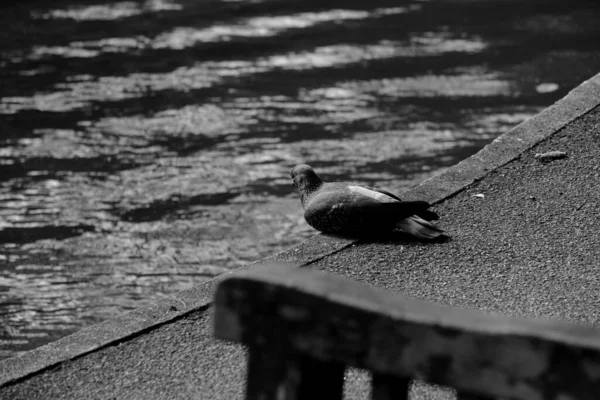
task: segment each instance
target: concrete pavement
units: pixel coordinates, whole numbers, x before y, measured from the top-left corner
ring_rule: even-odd
[[[576,89],[556,104],[502,136],[479,153],[426,182],[402,197],[436,202],[435,210],[442,216],[439,223],[451,236],[443,243],[421,243],[412,241],[400,234],[382,242],[368,243],[318,235],[301,245],[270,259],[289,261],[340,274],[394,291],[442,303],[513,315],[558,318],[600,326],[600,209],[600,106],[600,73]],[[217,279],[170,298],[102,323],[20,356],[0,362],[0,399],[169,398],[242,398],[245,368],[244,350],[237,346],[212,339],[210,298]],[[352,399],[368,394],[368,376],[357,371],[348,371],[347,390]],[[417,398],[452,398],[450,392],[416,384]],[[566,158],[545,162],[534,156],[553,150],[566,152]]]

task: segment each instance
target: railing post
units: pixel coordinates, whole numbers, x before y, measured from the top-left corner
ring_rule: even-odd
[[[277,351],[273,348],[253,346],[249,349],[246,394],[246,400],[303,400],[316,399],[339,400],[343,399],[344,366],[337,363],[328,363],[297,354],[291,354]]]
[[[371,400],[408,400],[408,396],[410,380],[407,378],[377,373],[372,373],[372,387]]]

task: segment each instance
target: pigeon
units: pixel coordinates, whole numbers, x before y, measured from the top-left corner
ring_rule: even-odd
[[[438,215],[434,212],[429,210],[430,204],[424,201],[403,201],[397,196],[387,191],[348,182],[324,182],[309,165],[301,164],[294,167],[291,172],[294,187],[296,187],[300,196],[306,222],[315,229],[324,233],[353,237],[371,237],[384,235],[399,229],[421,240],[432,240],[444,236],[444,231],[429,221],[438,219]]]

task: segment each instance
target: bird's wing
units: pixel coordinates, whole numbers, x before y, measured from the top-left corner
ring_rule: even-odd
[[[361,198],[366,196],[380,203],[400,203],[403,205],[401,209],[403,215],[409,216],[415,214],[424,219],[430,221],[439,219],[439,216],[433,211],[428,210],[429,206],[428,202],[418,201],[408,202],[400,200],[398,196],[384,190],[376,189],[364,186],[356,185],[347,186],[351,192],[362,194]],[[361,205],[365,206],[364,200]]]
[[[401,200],[398,197],[388,192],[383,191],[374,189],[369,187],[357,185],[349,185],[348,188],[351,192],[365,196],[375,200],[381,203],[395,203]]]
[[[384,194],[397,200],[398,201],[402,201],[401,198],[394,194],[388,191],[371,187],[365,186],[363,186],[363,187],[372,191],[378,192]]]
[[[370,190],[363,187],[350,185],[345,188],[345,190],[323,191],[315,195],[307,206],[305,216],[310,216],[321,213],[331,213],[341,215],[348,217],[354,216],[375,217],[382,215],[393,216],[399,219],[408,217],[415,214],[419,214],[428,209],[429,203],[422,201],[413,201],[405,202],[399,201],[385,194]]]
[[[427,221],[438,220],[439,218],[438,214],[433,211],[422,209],[416,214]],[[364,186],[364,188],[368,189],[372,191],[378,192],[391,197],[396,200],[402,202],[401,198],[394,194],[385,190]]]
[[[342,184],[329,184],[314,194],[306,205],[305,210],[305,216],[311,216],[325,212],[348,215],[348,213],[366,213],[380,210],[383,205],[394,203],[398,203],[396,200],[386,195],[359,186]]]

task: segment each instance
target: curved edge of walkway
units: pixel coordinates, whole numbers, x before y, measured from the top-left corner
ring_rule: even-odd
[[[0,387],[24,380],[31,376],[73,359],[81,357],[105,347],[119,344],[131,338],[151,331],[160,326],[177,320],[192,312],[205,310],[210,307],[214,287],[227,273],[209,281],[156,302],[81,330],[61,339],[11,358],[0,361]],[[422,199],[434,203],[438,203],[464,189],[490,172],[517,158],[526,150],[557,132],[570,123],[600,105],[600,74],[597,74],[574,89],[566,96],[551,106],[502,135],[476,154],[424,182],[417,187],[403,194],[407,199]],[[275,261],[306,265],[339,251],[353,244],[354,240],[322,235],[316,235],[299,245],[281,253],[242,267],[240,269],[250,268],[255,264]]]

